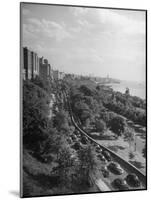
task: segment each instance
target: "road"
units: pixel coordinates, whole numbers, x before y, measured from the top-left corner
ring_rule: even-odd
[[[98,187],[100,190],[101,191],[106,192],[107,191],[111,191],[111,189],[104,183],[105,182],[101,180],[103,179],[97,179],[95,182],[95,183]]]

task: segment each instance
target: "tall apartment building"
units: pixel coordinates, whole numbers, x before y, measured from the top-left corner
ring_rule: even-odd
[[[60,72],[57,70],[53,70],[53,79],[55,80],[59,80],[64,78],[65,77],[65,73],[64,72]]]
[[[31,51],[27,49],[29,48],[25,47],[23,49],[23,68],[24,78],[27,79],[31,79],[32,77],[32,60],[31,57],[32,59],[31,55]]]
[[[34,78],[39,75],[39,60],[38,56],[35,52],[31,52],[32,66],[32,78]]]
[[[59,79],[63,79],[65,77],[65,73],[63,72],[59,72]]]
[[[41,78],[47,80],[45,79],[49,78],[53,79],[53,76],[51,66],[48,62],[48,60],[43,58],[44,57],[39,58],[37,54],[37,53],[34,52],[29,50],[27,47],[24,47],[22,50],[22,58],[23,56],[22,63],[23,67],[22,72],[23,78],[24,80],[29,79],[33,79],[37,77],[35,76],[39,76]]]
[[[57,70],[53,70],[53,78],[54,80],[58,80],[59,78],[59,71]]]
[[[26,79],[30,79],[34,78],[39,75],[39,60],[38,56],[35,52],[31,51],[26,47],[24,47],[23,50],[23,78]]]
[[[43,57],[40,58],[39,67],[39,75],[41,78],[46,80],[48,77],[48,67],[49,69],[48,64],[48,60],[43,58]]]
[[[53,79],[52,68],[50,64],[48,64],[48,75],[50,79]]]

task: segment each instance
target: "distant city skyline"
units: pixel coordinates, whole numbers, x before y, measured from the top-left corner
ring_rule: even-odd
[[[92,74],[95,76],[106,77],[108,75],[112,78],[123,80],[135,81],[140,82],[145,82],[146,56],[145,53],[145,39],[146,35],[145,30],[145,11],[116,10],[110,9],[100,9],[76,7],[56,6],[49,5],[27,4],[22,4],[22,45],[30,48],[37,52],[39,56],[43,56],[48,59],[53,68],[68,73],[72,73],[86,75]]]

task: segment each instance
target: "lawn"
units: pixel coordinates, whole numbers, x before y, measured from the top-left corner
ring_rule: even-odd
[[[115,138],[113,133],[109,130],[107,130],[104,135],[100,137],[99,134],[100,133],[91,133],[91,135],[99,144],[103,145],[113,151],[119,155],[127,161],[128,161],[136,167],[141,171],[144,173],[145,173],[146,161],[142,154],[142,148],[140,144],[142,139],[138,138],[136,152],[135,149],[134,143],[131,144],[131,147],[127,141],[125,141],[123,137],[119,137],[118,139]],[[143,140],[142,143],[143,145]],[[138,135],[137,137],[139,137]]]

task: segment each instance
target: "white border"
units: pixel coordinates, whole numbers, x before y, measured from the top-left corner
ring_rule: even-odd
[[[18,198],[17,193],[19,190],[19,117],[20,119],[19,110],[19,4],[20,0],[5,0],[1,1],[0,8],[0,53],[1,57],[0,68],[0,125],[0,184],[0,199],[10,200]],[[28,2],[50,3],[63,4],[87,5],[91,6],[110,7],[130,8],[141,9],[148,9],[148,21],[150,23],[151,15],[150,13],[151,9],[150,0],[101,0],[58,0],[42,1],[36,0],[30,1],[26,1]],[[137,198],[137,200],[150,199],[149,196],[151,196],[151,183],[150,179],[151,175],[150,170],[148,170],[148,187],[148,191],[109,193],[100,194],[82,195],[63,196],[51,197],[45,197],[45,199],[72,199],[72,200],[81,198],[79,199],[87,200],[95,198],[96,199],[117,200],[122,198],[124,200]],[[148,169],[150,168],[151,158],[150,153],[151,129],[151,125],[148,122],[148,165]],[[150,46],[151,28],[148,22],[148,63],[149,63],[150,59],[151,52]],[[149,122],[151,118],[149,110],[151,110],[150,104],[151,100],[149,90],[149,85],[151,85],[151,80],[148,79],[148,121]],[[150,70],[148,65],[148,77],[150,76]]]

